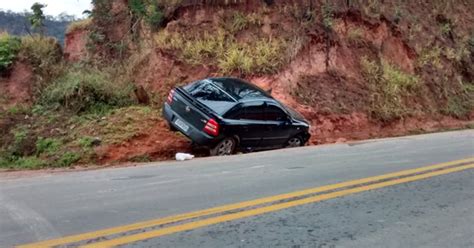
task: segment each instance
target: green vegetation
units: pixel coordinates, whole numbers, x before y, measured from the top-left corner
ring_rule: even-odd
[[[474,107],[474,82],[468,83],[460,81],[459,84],[459,88],[453,88],[449,90],[449,91],[445,89],[444,95],[447,100],[445,108],[441,110],[441,113],[452,116],[458,118],[465,118],[473,111]]]
[[[45,153],[49,155],[51,155],[55,154],[59,150],[62,143],[60,140],[53,138],[47,138],[39,137],[36,143],[36,151],[37,155],[39,155]]]
[[[56,39],[49,37],[44,37],[37,35],[31,36],[23,36],[21,39],[21,46],[19,56],[23,61],[27,61],[32,66],[33,70],[38,76],[38,84],[44,84],[62,72],[61,63],[62,53],[61,48],[58,43]]]
[[[77,162],[81,159],[81,155],[74,152],[66,152],[61,156],[57,162],[57,166],[62,167],[67,167]]]
[[[408,114],[410,107],[405,104],[404,98],[408,96],[419,88],[419,79],[415,76],[407,74],[389,63],[385,61],[381,61],[381,65],[374,61],[370,61],[366,56],[361,61],[363,72],[369,86],[371,107],[371,112],[373,117],[386,122],[401,118]]]
[[[183,33],[171,33],[165,30],[160,32],[155,36],[155,40],[158,46],[163,49],[176,51],[179,57],[189,64],[196,65],[205,63],[217,65],[223,73],[229,73],[234,71],[238,71],[243,74],[258,73],[272,73],[282,66],[287,59],[286,52],[288,47],[286,39],[280,38],[258,38],[246,43],[237,42],[233,36],[228,35],[224,29],[220,29],[215,33],[211,34],[204,32],[203,34],[190,37]]]
[[[47,162],[39,158],[32,156],[28,156],[30,157],[22,157],[15,159],[10,160],[0,157],[0,168],[11,169],[38,169],[43,168],[47,166]]]
[[[75,137],[80,137],[78,143],[80,147],[85,148],[92,146],[92,137],[100,137],[102,144],[119,144],[139,135],[141,131],[147,123],[154,123],[161,119],[159,112],[148,107],[138,106],[131,106],[112,110],[104,115],[98,116],[89,114],[76,117],[71,119],[69,124],[77,126],[76,127],[71,135]]]
[[[448,13],[467,4],[433,3],[432,9],[426,8],[429,4],[384,3],[378,0],[360,1],[345,1],[346,5],[328,1],[297,1],[293,4],[277,3],[252,10],[236,5],[247,1],[240,0],[224,1],[140,0],[125,1],[125,6],[113,6],[110,0],[92,0],[95,5],[88,19],[72,23],[67,32],[87,29],[89,54],[78,64],[64,62],[60,46],[55,39],[36,34],[19,38],[4,33],[0,33],[0,71],[7,71],[16,60],[27,65],[34,71],[32,105],[10,105],[17,97],[0,95],[0,133],[0,168],[33,169],[48,167],[61,167],[107,160],[111,150],[128,146],[138,140],[151,145],[146,136],[149,131],[162,124],[159,109],[136,105],[134,94],[134,83],[144,86],[153,103],[160,106],[171,88],[196,78],[188,73],[204,68],[207,75],[228,74],[249,79],[256,75],[267,74],[266,78],[291,81],[279,81],[271,87],[287,86],[297,101],[323,114],[349,115],[355,112],[369,112],[375,122],[391,122],[406,117],[425,107],[421,112],[435,115],[440,113],[458,118],[469,116],[474,106],[474,89],[471,69],[474,47],[474,34],[465,27],[464,12],[458,18]],[[25,26],[35,28],[38,34],[50,30],[51,17],[46,17],[41,13],[42,5],[36,4],[30,24]],[[388,62],[386,56],[402,56],[400,61],[415,59],[415,76]],[[151,161],[156,155],[138,153],[130,156],[130,161]],[[292,69],[301,64],[290,77],[278,77],[281,69]],[[361,63],[362,73],[352,59],[364,56]],[[326,52],[326,68],[320,68],[322,52]],[[0,28],[7,21],[0,10]],[[354,57],[340,63],[350,53]],[[423,16],[416,13],[423,7]],[[112,9],[125,11],[116,14]],[[152,78],[156,71],[160,78]],[[154,41],[147,40],[150,33]],[[360,82],[361,75],[367,83]],[[290,67],[284,67],[294,60]]]
[[[131,106],[129,107],[117,108],[103,114],[92,114],[88,113],[74,114],[68,112],[53,110],[47,110],[36,107],[34,112],[28,113],[34,121],[29,125],[22,125],[14,128],[6,137],[7,147],[0,145],[0,168],[13,169],[39,169],[47,167],[67,167],[79,163],[96,163],[97,156],[95,146],[104,145],[115,145],[120,144],[147,132],[148,128],[161,120],[160,112],[149,107],[139,106]],[[147,161],[147,156],[138,157],[132,160],[142,162]],[[51,117],[57,120],[54,122],[50,122]]]
[[[334,8],[331,4],[330,1],[325,1],[322,5],[321,9],[322,19],[322,23],[326,31],[330,30],[333,28],[334,22]]]
[[[155,31],[162,23],[165,17],[162,8],[163,5],[160,5],[157,1],[147,0],[129,0],[128,3],[129,8],[132,13],[134,17],[136,22],[138,22],[143,19]]]
[[[62,76],[57,79],[50,85],[43,90],[40,101],[45,105],[54,106],[61,106],[77,113],[84,112],[102,112],[113,107],[120,107],[129,105],[133,103],[131,96],[133,88],[132,84],[126,82],[116,81],[109,74],[99,70],[91,68],[72,68]]]
[[[443,66],[441,60],[442,50],[439,46],[436,46],[432,47],[423,49],[417,61],[418,66],[422,67],[428,65],[434,66],[434,67],[439,69],[443,69]]]
[[[440,25],[440,31],[442,35],[447,35],[451,33],[453,28],[451,23],[444,23]]]
[[[46,6],[46,5],[36,2],[31,7],[32,13],[28,18],[30,22],[31,26],[34,30],[39,30],[40,35],[43,36],[45,32],[45,25],[44,23],[46,18],[43,12],[43,8],[47,7]]]
[[[0,33],[0,73],[5,72],[10,66],[14,61],[20,49],[21,41],[19,38],[12,36],[7,33]]]
[[[234,43],[227,48],[225,54],[217,56],[218,64],[223,73],[230,73],[234,71],[238,71],[242,74],[261,73],[273,73],[283,64],[285,57],[283,56],[286,46],[286,42],[281,40],[275,39],[273,40],[261,39],[252,44],[238,44]]]
[[[94,138],[88,136],[80,138],[77,142],[83,149],[88,149],[92,147],[94,143]]]
[[[49,76],[56,74],[58,70],[58,68],[54,66],[58,65],[62,57],[61,49],[56,39],[48,37],[43,37],[38,35],[18,37],[12,36],[7,33],[0,33],[0,72],[4,72],[17,58],[29,62],[35,72],[49,80]]]
[[[230,22],[226,22],[226,30],[229,30],[230,33],[236,33],[243,30],[249,29],[249,28],[254,26],[258,27],[262,25],[263,21],[261,16],[257,13],[255,13],[245,14],[239,11],[236,11],[232,14]]]

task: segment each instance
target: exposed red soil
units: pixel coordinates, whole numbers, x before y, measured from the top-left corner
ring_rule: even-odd
[[[31,103],[32,99],[32,95],[33,79],[34,76],[32,68],[26,63],[18,61],[13,64],[8,76],[4,77],[0,77],[0,90],[1,94],[0,97],[4,98],[6,99],[0,99],[0,108],[7,108],[7,107],[19,104],[27,104]]]
[[[310,144],[321,144],[382,137],[396,136],[408,134],[433,131],[448,128],[463,128],[469,122],[443,116],[418,116],[405,118],[388,124],[375,121],[368,116],[367,109],[369,94],[361,74],[360,62],[361,56],[367,56],[371,59],[388,61],[408,73],[414,73],[416,53],[401,36],[400,31],[389,21],[383,18],[376,20],[364,18],[357,12],[351,12],[339,16],[335,21],[335,36],[329,52],[329,67],[326,67],[326,46],[317,32],[308,45],[304,47],[294,59],[278,73],[273,75],[257,76],[250,75],[245,78],[266,90],[271,90],[274,97],[299,111],[312,123]],[[157,92],[164,97],[173,86],[206,77],[219,75],[215,68],[204,66],[190,66],[178,61],[173,55],[159,50],[149,52],[135,68],[136,82],[153,92]],[[183,140],[176,141],[174,137],[170,137],[164,142],[156,142],[156,134],[151,134],[138,137],[127,144],[116,147],[110,147],[109,158],[104,162],[128,159],[139,154],[149,154],[157,158],[169,157],[180,149],[190,151],[189,144]],[[169,31],[187,25],[211,28],[219,19],[213,17],[224,14],[219,9],[194,8],[180,8],[179,22],[170,22],[167,27]],[[289,26],[293,25],[282,17],[270,15],[265,17],[266,22],[280,22]],[[360,41],[354,42],[348,38],[350,31],[358,28],[361,33]],[[296,88],[308,94],[309,102],[305,102],[293,95]],[[263,27],[268,35],[277,35],[271,24]],[[159,126],[156,132],[164,135],[169,132]],[[248,39],[244,31],[237,39]],[[210,10],[219,14],[214,16],[206,15]],[[421,105],[416,100],[412,104]],[[240,7],[245,11],[245,5]]]
[[[98,153],[100,163],[105,164],[130,161],[142,159],[161,160],[172,159],[177,152],[190,152],[191,150],[190,142],[184,137],[175,135],[174,133],[170,132],[168,126],[164,121],[160,121],[146,130],[141,134],[131,140],[130,140],[118,145],[111,145],[98,148],[96,152]]]
[[[80,61],[81,59],[85,58],[87,54],[87,50],[86,50],[88,31],[79,29],[80,30],[75,30],[66,34],[65,41],[64,52],[64,56],[67,61],[74,62]]]
[[[416,61],[419,51],[406,38],[406,33],[411,27],[402,21],[401,25],[396,25],[382,15],[378,18],[365,17],[359,12],[350,10],[336,14],[328,53],[320,28],[311,31],[310,39],[299,51],[295,58],[273,75],[248,75],[244,78],[267,90],[271,90],[274,97],[302,113],[311,123],[311,144],[334,143],[373,138],[395,136],[447,129],[462,128],[473,121],[456,119],[438,114],[428,114],[416,115],[388,123],[383,123],[370,118],[367,111],[369,94],[361,72],[360,59],[365,56],[374,61],[385,60],[395,65],[405,72],[412,74],[417,72]],[[148,91],[164,98],[171,88],[191,81],[212,76],[221,76],[215,67],[204,65],[190,66],[178,60],[172,53],[156,49],[135,60],[132,73],[135,83],[142,86]],[[190,141],[169,131],[166,123],[161,121],[150,125],[145,125],[141,134],[121,144],[100,147],[97,151],[100,163],[105,164],[134,160],[146,157],[155,160],[171,159],[176,152],[192,152]],[[262,7],[261,1],[241,1],[247,3],[234,5],[227,10],[214,6],[195,6],[196,2],[209,2],[191,0],[187,6],[174,10],[173,20],[168,23],[167,29],[172,32],[180,28],[213,30],[225,15],[226,11],[237,10],[250,12]],[[275,36],[293,31],[296,24],[276,10],[265,15],[261,29],[257,30],[245,30],[237,35],[236,39],[243,42],[257,35]],[[118,0],[113,3],[111,13],[119,21],[107,30],[110,41],[118,41],[129,38],[130,18],[123,16],[127,13],[126,1]],[[32,79],[31,69],[19,66],[19,72],[12,73],[16,79],[11,83],[0,82],[0,91],[4,87],[12,92],[14,101],[21,101],[28,98],[23,86],[19,92],[19,86]],[[70,61],[78,61],[85,55],[86,31],[78,31],[67,35],[65,53]],[[430,87],[440,75],[428,71],[420,76],[426,84],[424,97],[410,99],[410,104],[440,109]],[[414,8],[421,8],[422,3],[406,3]],[[360,37],[352,37],[354,30],[360,31]],[[286,2],[302,2],[277,0],[277,5]],[[429,6],[422,10],[416,10],[421,13],[429,11]],[[460,18],[469,24],[472,18]],[[428,39],[430,32],[423,32],[424,38]],[[469,10],[459,10],[467,16]],[[474,109],[468,119],[474,119]],[[446,64],[445,71],[453,70]]]

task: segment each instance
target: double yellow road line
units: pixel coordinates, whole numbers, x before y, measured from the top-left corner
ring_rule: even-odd
[[[474,168],[474,157],[460,160],[424,167],[356,180],[330,185],[248,201],[208,209],[184,214],[122,226],[51,240],[24,245],[18,247],[26,248],[33,247],[37,248],[44,247],[51,247],[67,245],[74,245],[84,247],[112,247],[140,241],[220,223],[258,215],[277,211],[310,203],[318,202],[352,194],[420,180],[437,176]],[[139,233],[127,234],[130,232],[152,228],[150,230]],[[91,242],[84,242],[94,240],[105,237],[105,241]]]

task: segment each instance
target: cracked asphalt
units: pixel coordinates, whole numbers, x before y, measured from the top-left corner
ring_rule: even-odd
[[[26,177],[12,178],[7,174],[0,174],[0,247],[10,247],[21,244],[57,238],[145,221],[300,190],[406,170],[465,158],[474,157],[474,130],[461,131],[350,143],[265,152],[217,158],[206,158],[183,162],[153,163],[135,167],[106,169],[90,171],[59,173],[43,173]],[[474,169],[469,169],[458,172],[299,206],[279,211],[199,228],[125,245],[123,247],[474,247]]]

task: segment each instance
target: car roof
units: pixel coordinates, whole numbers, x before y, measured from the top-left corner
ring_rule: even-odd
[[[268,100],[274,98],[265,91],[257,86],[249,82],[245,81],[241,79],[229,77],[220,77],[218,78],[211,78],[205,79],[211,81],[221,89],[230,95],[239,102],[244,102],[256,100]]]

